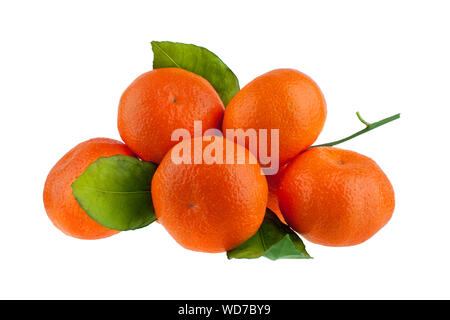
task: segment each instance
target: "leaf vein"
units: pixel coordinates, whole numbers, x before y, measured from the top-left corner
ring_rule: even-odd
[[[167,58],[171,61],[179,68],[180,68],[182,67],[178,65],[169,55],[169,54],[164,51],[158,44],[159,43],[154,42],[155,47],[159,49]]]
[[[150,193],[150,191],[149,190],[141,191],[143,190],[131,191],[114,191],[104,190],[92,187],[88,187],[86,186],[83,188],[88,189],[90,189],[95,191],[104,193],[121,194],[143,194]]]

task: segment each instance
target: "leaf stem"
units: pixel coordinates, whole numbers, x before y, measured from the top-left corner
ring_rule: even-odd
[[[370,126],[370,123],[369,123],[363,119],[359,112],[356,112],[356,114],[358,118],[362,123],[366,125],[366,127]]]
[[[310,148],[316,147],[329,146],[333,146],[344,142],[352,139],[358,136],[374,129],[388,123],[392,121],[400,118],[400,113],[394,115],[376,122],[372,123],[365,121],[362,117],[359,112],[355,112],[359,120],[367,127],[345,138],[331,142],[313,146]]]

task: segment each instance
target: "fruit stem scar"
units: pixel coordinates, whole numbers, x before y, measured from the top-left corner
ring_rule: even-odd
[[[309,148],[327,146],[333,146],[344,142],[352,139],[356,137],[374,129],[390,122],[400,118],[400,113],[394,115],[378,121],[373,123],[368,123],[370,122],[365,121],[359,113],[360,112],[356,112],[356,114],[358,118],[362,123],[366,125],[366,128],[355,133],[345,138],[331,142],[318,145],[315,145]]]

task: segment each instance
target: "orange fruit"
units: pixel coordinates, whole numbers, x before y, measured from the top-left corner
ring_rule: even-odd
[[[196,251],[209,252],[220,252],[227,251],[236,247],[255,234],[264,218],[268,191],[267,182],[258,163],[248,150],[230,141],[227,141],[221,137],[207,138],[198,137],[191,140],[184,140],[174,147],[164,158],[156,171],[152,181],[152,197],[156,215],[159,221],[176,241],[185,248]],[[222,156],[234,149],[234,163],[212,163],[208,164],[204,162],[199,164],[178,163],[171,158],[180,147],[193,150],[194,144],[199,142],[203,144],[200,150],[204,152],[214,144],[222,146],[223,152],[215,151]],[[253,159],[253,164],[249,160],[242,164],[236,163],[238,152],[242,152],[247,159]],[[194,159],[194,150],[188,158],[193,163]]]
[[[120,99],[118,115],[118,128],[122,139],[134,153],[144,160],[159,163],[163,157],[177,142],[171,140],[172,131],[185,127],[193,137],[194,131],[194,121],[202,121],[202,135],[207,129],[220,128],[224,110],[223,104],[218,94],[209,82],[200,76],[188,71],[177,68],[162,68],[145,73],[138,77],[125,91]]]
[[[296,157],[288,166],[283,174],[278,192],[279,202],[282,213],[289,226],[301,234],[311,242],[329,246],[349,246],[361,243],[369,239],[389,221],[392,215],[395,204],[393,188],[385,174],[375,162],[366,156],[354,152],[331,147],[316,147],[308,150]]]
[[[85,170],[89,165],[101,157],[107,157],[120,154],[122,155],[133,156],[133,153],[121,142],[115,140],[104,138],[96,138],[80,143],[63,156],[55,165],[51,170],[46,180],[44,189],[43,198],[45,209],[49,218],[56,227],[66,234],[73,237],[81,239],[99,239],[108,237],[119,232],[105,227],[104,227],[89,217],[85,211],[81,208],[72,193],[72,184]]]
[[[285,224],[287,224],[286,223],[279,207],[278,198],[277,194],[275,193],[269,189],[268,198],[267,208],[274,212],[278,219]]]
[[[279,169],[278,173],[274,175],[266,175],[266,177],[268,184],[268,191],[269,189],[268,198],[268,202],[267,206],[270,210],[276,214],[280,221],[286,224],[286,222],[283,216],[279,207],[278,195],[278,191],[284,169],[288,166],[287,162],[285,165],[280,168]]]
[[[233,97],[226,109],[223,121],[223,131],[226,135],[226,129],[268,129],[279,129],[279,160],[282,165],[313,144],[323,128],[327,113],[325,100],[319,87],[310,77],[296,70],[290,69],[276,69],[258,77],[249,83]],[[272,150],[269,138],[267,150]],[[266,135],[270,138],[270,130]]]

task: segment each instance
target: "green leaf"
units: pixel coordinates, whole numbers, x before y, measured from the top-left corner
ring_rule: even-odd
[[[231,99],[239,90],[239,83],[237,78],[234,74],[220,58],[209,50],[205,48],[190,44],[179,43],[166,41],[161,42],[153,41],[151,43],[154,55],[153,68],[155,69],[160,68],[175,67],[187,70],[197,74],[208,80],[218,93],[225,107]]]
[[[156,165],[151,162],[141,161],[133,157],[121,155],[116,155],[109,157],[103,157],[92,163],[78,178],[72,185],[72,189],[74,197],[85,212],[93,219],[102,225],[108,228],[121,231],[138,229],[146,226],[156,220],[155,214],[152,202],[150,188],[153,175],[156,169]]]
[[[280,221],[273,212],[267,209],[265,217],[263,222],[256,234],[238,247],[227,252],[228,259],[249,259],[258,258],[262,256],[272,260],[283,259],[306,259],[311,258],[307,252],[303,243],[299,236],[291,229]]]

